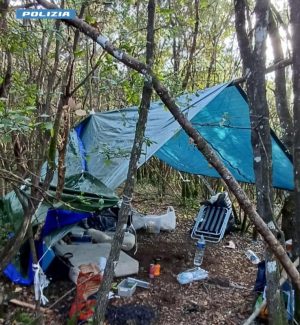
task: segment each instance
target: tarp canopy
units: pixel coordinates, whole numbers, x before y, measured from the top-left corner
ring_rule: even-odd
[[[93,176],[86,172],[81,173],[68,176],[65,181],[65,185],[59,203],[55,199],[55,190],[56,192],[55,179],[50,187],[48,192],[48,200],[44,200],[43,202],[37,210],[33,218],[33,224],[38,224],[45,221],[49,209],[54,210],[68,210],[80,212],[84,215],[85,213],[95,211],[103,208],[115,206],[118,201],[118,198],[113,191],[108,188],[100,181]],[[6,219],[14,228],[16,232],[22,223],[23,217],[23,210],[21,204],[14,191],[12,191],[1,199],[0,214],[2,219]],[[22,190],[25,194],[29,194],[29,188],[23,188]]]
[[[175,100],[185,115],[216,151],[220,158],[239,182],[255,183],[255,179],[253,167],[253,153],[251,143],[251,137],[249,109],[245,94],[240,87],[226,83],[219,85],[191,94],[184,94]],[[70,175],[83,170],[98,178],[108,187],[115,189],[125,180],[128,168],[130,153],[132,147],[138,115],[138,107],[131,107],[123,109],[92,114],[82,122],[71,132],[67,157],[67,174]],[[197,149],[181,127],[171,114],[164,106],[162,101],[152,103],[149,113],[142,155],[139,161],[139,167],[153,155],[157,157],[179,171],[213,177],[220,177],[216,170],[211,166]],[[279,188],[293,190],[293,165],[282,144],[272,131],[273,186]]]

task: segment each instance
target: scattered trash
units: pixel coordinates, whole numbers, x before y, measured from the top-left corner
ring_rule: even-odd
[[[118,295],[124,297],[131,297],[135,291],[137,286],[137,282],[135,281],[133,281],[127,278],[127,279],[122,280],[118,286]]]
[[[293,320],[295,309],[295,303],[294,290],[292,290],[292,287],[288,280],[281,287],[281,291],[283,298],[287,314],[287,318],[289,321]],[[266,287],[265,287],[263,292],[259,294],[259,295],[255,303],[254,310],[258,310],[259,312],[258,316],[260,320],[267,320],[268,318],[268,309],[266,303]]]
[[[82,265],[79,268],[80,271],[77,280],[76,296],[69,312],[70,319],[76,317],[78,320],[83,321],[88,319],[93,316],[94,312],[94,307],[96,304],[96,299],[88,299],[92,296],[98,291],[102,278],[98,265],[90,263],[92,264]]]
[[[150,287],[150,283],[145,281],[140,280],[133,278],[129,277],[127,278],[129,281],[136,282],[137,286],[139,287],[148,289]]]
[[[133,211],[132,219],[132,223],[135,229],[137,230],[142,228],[146,228],[149,232],[148,228],[154,226],[156,231],[159,233],[158,228],[161,230],[170,231],[175,230],[176,226],[176,217],[174,208],[172,206],[168,206],[166,214],[160,215],[147,215],[145,216],[137,212]]]
[[[160,276],[161,265],[159,264],[160,258],[156,258],[154,261],[154,275],[155,277]]]
[[[145,220],[145,227],[148,233],[157,234],[161,233],[160,232],[160,227],[161,229],[160,221],[162,221],[158,218],[148,218],[146,222]]]
[[[113,292],[111,291],[109,291],[109,292],[108,297],[109,301],[110,299],[119,298],[121,297],[117,295]]]
[[[22,288],[20,287],[16,287],[14,291],[16,293],[22,292]]]
[[[155,271],[154,263],[151,263],[149,267],[149,278],[154,278],[154,269]]]
[[[203,235],[202,234],[196,245],[196,249],[194,259],[194,265],[196,266],[200,266],[202,263],[204,255],[206,245],[205,240]]]
[[[152,262],[149,267],[149,278],[152,278],[160,276],[161,265],[159,264],[160,258],[158,257],[156,258],[155,258]]]
[[[259,258],[253,251],[249,249],[250,250],[247,250],[245,254],[250,261],[254,264],[256,264],[260,263],[260,259]]]
[[[236,247],[235,243],[231,240],[227,243],[227,245],[222,246],[225,248],[233,249],[236,249]]]
[[[208,272],[205,270],[199,267],[196,267],[196,268],[188,270],[178,274],[177,279],[180,284],[186,284],[190,283],[194,281],[203,280],[207,278],[208,276]]]
[[[292,251],[292,239],[290,239],[285,242],[286,246],[286,251],[289,253],[293,252]]]

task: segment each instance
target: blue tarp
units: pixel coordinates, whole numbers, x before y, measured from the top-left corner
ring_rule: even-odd
[[[221,84],[193,94],[185,94],[177,98],[176,101],[182,111],[194,126],[216,151],[227,167],[239,182],[254,183],[253,156],[249,115],[249,109],[245,93],[238,86],[227,84]],[[107,186],[114,189],[124,181],[127,173],[130,153],[132,147],[138,113],[137,106],[118,110],[92,114],[75,128],[71,134],[70,146],[80,152],[80,159],[72,152],[67,156],[68,168],[67,173],[83,168],[88,172],[99,179]],[[142,156],[139,162],[139,167],[154,155],[176,169],[184,172],[214,177],[219,177],[218,174],[191,142],[185,132],[171,114],[160,101],[151,104],[148,119]],[[273,187],[291,190],[293,189],[293,166],[291,160],[285,152],[283,146],[272,132],[273,170]]]
[[[36,246],[38,254],[38,258],[41,259],[41,265],[47,267],[51,261],[54,257],[52,250],[48,250],[49,254],[44,254],[48,249],[44,242],[44,239],[51,234],[55,234],[55,232],[68,226],[72,225],[81,221],[82,219],[90,217],[93,214],[89,212],[78,212],[69,210],[57,209],[49,209],[46,216],[45,223],[43,227],[40,240],[36,242]],[[34,276],[32,268],[32,259],[30,253],[28,264],[28,268],[24,274],[20,271],[21,267],[16,265],[20,263],[11,263],[5,268],[4,273],[10,280],[16,284],[25,285],[31,285],[33,282]],[[54,239],[50,237],[52,240]]]
[[[191,120],[193,125],[199,132],[211,145],[237,180],[243,182],[254,183],[253,157],[253,153],[251,145],[251,135],[249,113],[249,108],[247,103],[236,87],[232,86],[227,88],[212,101]],[[210,165],[194,145],[189,143],[189,138],[182,129],[178,134],[168,141],[155,155],[162,160],[176,169],[193,174],[199,174],[214,177],[219,177],[218,173]],[[273,137],[272,141],[273,169],[273,183],[274,187],[289,189],[293,189],[293,167],[290,160],[280,146]]]

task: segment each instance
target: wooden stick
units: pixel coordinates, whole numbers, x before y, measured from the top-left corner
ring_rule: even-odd
[[[9,301],[9,302],[18,306],[31,309],[34,310],[36,309],[36,306],[33,304],[21,301],[17,299],[12,299],[10,300]],[[48,314],[53,312],[53,311],[47,308],[45,308],[41,307],[40,310],[44,313]]]
[[[288,59],[284,59],[266,68],[265,73],[266,74],[270,73],[276,70],[284,68],[292,64],[292,59],[290,58],[286,58]],[[236,85],[237,84],[243,83],[246,81],[246,77],[244,76],[239,78],[238,78],[232,81],[232,83]]]

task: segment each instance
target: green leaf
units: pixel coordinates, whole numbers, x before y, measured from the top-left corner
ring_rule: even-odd
[[[74,56],[75,58],[82,57],[84,56],[85,52],[85,51],[83,48],[82,50],[78,50],[74,52]]]
[[[174,11],[173,9],[165,8],[161,8],[157,11],[160,13],[164,15],[169,15],[175,12]]]
[[[53,128],[53,123],[51,122],[47,122],[43,123],[43,128],[46,130],[52,130]]]
[[[86,15],[85,20],[86,22],[90,24],[94,24],[98,22],[97,21],[96,18],[90,15]]]

